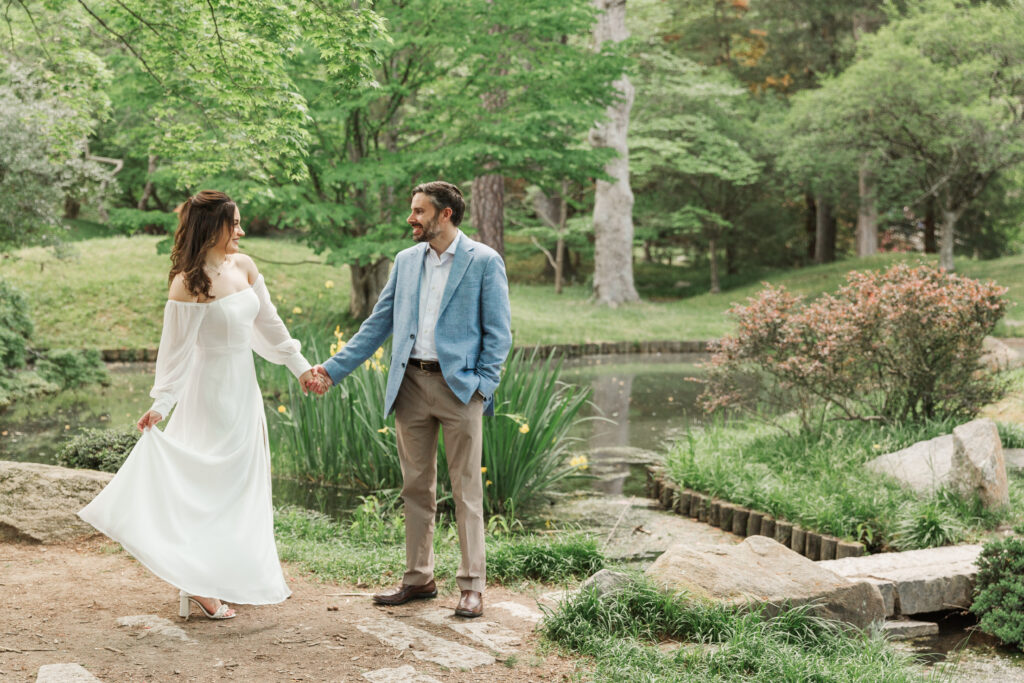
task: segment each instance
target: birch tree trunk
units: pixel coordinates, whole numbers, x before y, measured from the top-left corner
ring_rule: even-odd
[[[859,203],[856,233],[856,247],[858,257],[866,257],[878,252],[878,215],[875,197],[875,177],[866,159],[860,167],[858,180],[859,198]]]
[[[717,250],[717,241],[715,237],[711,237],[709,241],[710,280],[710,293],[715,294],[721,293],[718,269]]]
[[[632,251],[634,228],[632,218],[634,198],[629,183],[629,163],[627,137],[630,112],[634,97],[634,87],[624,75],[614,83],[622,96],[620,101],[608,109],[608,120],[592,129],[589,136],[590,144],[596,147],[611,147],[619,155],[605,166],[605,171],[614,181],[598,180],[596,184],[593,224],[595,237],[595,265],[593,295],[597,303],[615,307],[621,304],[640,300],[633,279]],[[592,0],[600,13],[594,28],[595,47],[599,48],[606,41],[621,42],[629,36],[625,23],[626,0]]]
[[[148,211],[148,202],[155,189],[153,177],[157,169],[158,156],[152,154],[148,156],[147,177],[146,183],[144,187],[142,195],[137,204],[137,209],[141,211]]]
[[[950,272],[955,271],[954,260],[953,256],[955,228],[958,221],[963,212],[963,209],[948,209],[943,206],[942,213],[942,218],[940,230],[940,267]]]

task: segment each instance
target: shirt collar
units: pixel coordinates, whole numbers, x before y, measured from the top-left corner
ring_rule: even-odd
[[[457,234],[447,249],[438,256],[439,261],[444,259],[445,255],[449,255],[454,258],[458,245],[463,236],[462,230],[457,230]],[[424,257],[426,258],[433,251],[429,243],[423,243],[424,249]]]

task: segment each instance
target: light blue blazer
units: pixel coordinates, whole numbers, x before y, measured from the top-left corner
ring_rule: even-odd
[[[479,390],[485,400],[485,414],[493,416],[493,394],[500,381],[500,370],[512,345],[508,283],[502,259],[498,252],[462,234],[457,245],[447,284],[442,296],[438,321],[435,330],[435,342],[442,373],[449,387],[462,402],[468,404],[474,393]],[[388,280],[371,314],[344,347],[323,365],[336,385],[378,349],[390,335],[394,337],[385,401],[385,416],[393,410],[418,329],[419,293],[427,243],[420,243],[398,253]]]

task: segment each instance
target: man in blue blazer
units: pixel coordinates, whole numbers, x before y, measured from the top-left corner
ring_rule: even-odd
[[[403,475],[402,495],[406,516],[407,568],[400,586],[393,592],[374,595],[375,603],[393,605],[435,596],[433,538],[436,504],[436,455],[439,426],[443,428],[461,551],[457,582],[462,594],[455,614],[469,618],[482,615],[485,578],[482,461],[482,414],[493,415],[493,394],[500,381],[500,369],[512,345],[507,278],[502,259],[496,251],[467,237],[459,230],[466,204],[458,187],[439,180],[414,187],[408,221],[417,244],[397,254],[391,274],[373,310],[358,331],[336,355],[314,369],[323,380],[321,392],[340,381],[373,354],[390,335],[393,342],[384,409],[386,415],[395,412],[398,451]]]

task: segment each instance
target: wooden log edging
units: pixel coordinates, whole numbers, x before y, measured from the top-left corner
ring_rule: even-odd
[[[793,523],[777,519],[766,513],[750,509],[694,490],[682,488],[675,482],[669,480],[663,467],[651,465],[647,466],[647,493],[667,510],[707,523],[740,536],[765,535],[814,561],[866,555],[866,549],[862,543],[843,541],[833,536],[808,531]]]
[[[571,344],[544,344],[519,346],[515,349],[530,352],[536,351],[539,357],[546,357],[553,352],[568,358],[576,358],[589,355],[644,354],[671,353],[708,353],[710,341],[704,340],[689,340],[675,341],[662,340],[658,341],[631,341]],[[114,348],[100,350],[103,362],[156,361],[157,348]]]

